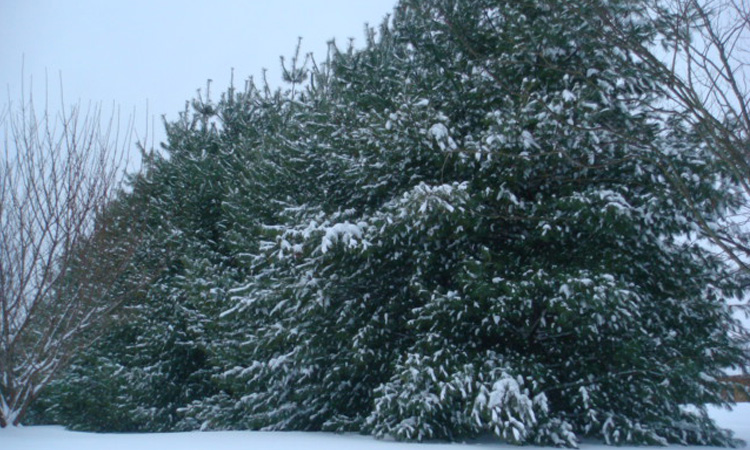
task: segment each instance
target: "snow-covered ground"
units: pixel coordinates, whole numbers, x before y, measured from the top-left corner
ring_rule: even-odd
[[[217,449],[226,450],[299,450],[380,450],[403,449],[448,450],[471,449],[475,450],[489,448],[512,450],[520,448],[495,442],[484,442],[460,444],[437,443],[411,444],[376,440],[370,437],[355,435],[340,435],[329,433],[279,432],[201,432],[146,434],[102,434],[71,432],[57,426],[38,426],[9,429],[0,429],[0,449],[5,450],[209,450]],[[721,426],[734,430],[738,437],[750,443],[750,403],[737,404],[733,411],[712,409],[711,414]],[[609,450],[616,448],[593,444],[582,444],[581,450]],[[643,447],[632,447],[632,450],[643,450]],[[526,450],[535,450],[531,447],[522,447]],[[629,449],[620,446],[618,450]]]

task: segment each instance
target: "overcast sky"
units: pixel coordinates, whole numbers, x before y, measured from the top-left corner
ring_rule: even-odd
[[[17,101],[20,92],[23,64],[27,89],[30,76],[38,98],[44,92],[45,72],[52,87],[57,88],[61,73],[66,102],[116,104],[129,115],[134,109],[139,128],[145,128],[147,101],[150,115],[156,117],[157,137],[164,139],[159,117],[163,114],[173,120],[184,107],[185,101],[194,97],[197,89],[205,87],[207,79],[212,79],[212,94],[223,92],[228,85],[232,67],[235,72],[235,84],[240,87],[249,75],[259,79],[263,68],[268,69],[269,81],[277,83],[280,78],[279,55],[293,55],[298,37],[303,37],[303,52],[313,52],[320,61],[325,57],[327,41],[334,39],[343,48],[352,37],[359,46],[363,41],[364,24],[378,25],[396,4],[396,0],[176,0],[0,0],[0,85],[3,89],[0,105],[7,104],[9,91],[11,100]],[[57,95],[57,89],[51,89],[52,95]]]

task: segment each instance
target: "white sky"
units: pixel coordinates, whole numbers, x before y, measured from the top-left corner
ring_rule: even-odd
[[[212,80],[212,97],[216,98],[229,84],[231,68],[235,69],[235,86],[242,87],[249,76],[260,79],[263,68],[267,68],[269,82],[280,85],[279,55],[292,56],[299,36],[303,38],[302,52],[313,52],[319,61],[325,58],[327,42],[333,38],[344,49],[351,37],[359,47],[363,41],[365,22],[376,27],[396,4],[396,0],[125,0],[0,0],[0,86],[3,90],[0,105],[18,101],[21,87],[22,65],[27,90],[32,76],[34,93],[40,99],[44,91],[45,72],[49,80],[51,100],[59,100],[58,87],[61,73],[66,105],[76,102],[88,103],[117,104],[126,116],[135,109],[135,118],[141,133],[147,124],[146,105],[151,117],[156,117],[156,136],[161,141],[164,137],[160,118],[163,113],[171,121],[184,109],[185,101],[193,98],[198,88],[205,88],[207,78]]]

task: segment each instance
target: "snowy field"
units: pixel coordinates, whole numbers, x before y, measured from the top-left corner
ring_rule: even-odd
[[[410,449],[439,450],[443,449],[458,450],[490,448],[512,450],[522,448],[489,441],[461,444],[434,443],[414,444],[381,441],[365,436],[322,433],[284,432],[204,432],[145,434],[101,434],[70,432],[56,426],[44,426],[13,429],[0,429],[0,449],[5,450],[210,450],[218,449],[225,450],[372,450]],[[711,414],[721,426],[735,431],[737,437],[750,443],[750,403],[742,403],[732,411],[712,409]],[[643,447],[610,447],[588,443],[580,445],[582,450],[643,449]],[[533,447],[521,447],[525,450],[533,450]],[[684,447],[674,445],[675,449]]]

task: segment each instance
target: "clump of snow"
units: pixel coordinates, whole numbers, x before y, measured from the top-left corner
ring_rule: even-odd
[[[353,224],[348,222],[338,223],[326,228],[320,247],[321,253],[326,253],[335,243],[340,242],[352,248],[356,247],[358,243],[362,240],[363,231],[367,226],[367,224],[363,222],[357,224]]]
[[[442,123],[435,123],[428,131],[428,135],[432,137],[437,143],[439,148],[443,151],[451,151],[457,148],[455,141],[451,138],[449,129]]]
[[[533,136],[529,131],[525,130],[524,129],[521,136],[522,144],[525,149],[539,148],[539,144],[538,144]]]

